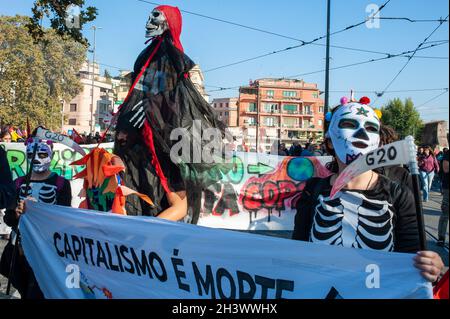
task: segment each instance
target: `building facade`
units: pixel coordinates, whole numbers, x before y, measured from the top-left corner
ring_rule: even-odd
[[[254,137],[249,148],[256,148],[256,139],[259,140],[259,151],[270,151],[274,140],[289,144],[295,141],[305,143],[312,139],[319,140],[323,139],[324,121],[324,103],[320,96],[320,92],[316,84],[303,82],[303,80],[273,79],[266,78],[253,81],[247,86],[241,87],[239,91],[238,109],[238,125],[248,130],[249,141]]]
[[[220,120],[229,127],[238,127],[238,98],[217,98],[212,101],[211,105],[213,109],[219,120]]]
[[[63,131],[67,132],[75,128],[80,133],[84,133],[97,132],[105,130],[109,123],[113,109],[114,101],[114,94],[112,81],[100,75],[99,65],[86,62],[79,72],[80,81],[83,87],[81,92],[69,102],[63,101],[63,125]]]
[[[209,96],[206,92],[204,85],[204,76],[202,71],[199,65],[195,65],[189,72],[190,78],[194,85],[197,90],[205,100],[209,103]]]

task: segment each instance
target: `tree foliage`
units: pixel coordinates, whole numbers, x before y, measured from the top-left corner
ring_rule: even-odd
[[[0,20],[0,114],[1,125],[10,124],[17,126],[25,127],[27,118],[28,117],[32,126],[42,125],[55,130],[59,129],[61,121],[61,100],[69,101],[81,91],[82,87],[77,75],[86,57],[86,46],[74,40],[68,36],[60,36],[53,29],[43,30],[43,37],[44,41],[36,43],[27,30],[28,17],[21,16],[9,17],[2,16]]]
[[[86,23],[95,20],[97,13],[97,8],[89,6],[84,10],[80,9],[85,5],[85,0],[35,0],[32,10],[33,15],[28,20],[27,27],[34,40],[38,42],[45,40],[44,36],[45,32],[41,25],[42,18],[47,17],[50,21],[50,26],[55,32],[61,36],[69,36],[74,40],[83,44],[88,44],[87,39],[84,38],[81,31]],[[77,12],[75,15],[71,15],[70,8]]]
[[[387,125],[389,125],[395,129],[401,138],[403,138],[409,135],[414,136],[416,140],[420,140],[421,134],[424,126],[419,113],[415,108],[411,98],[407,98],[403,103],[398,97],[394,99],[389,101],[382,109],[382,122]]]

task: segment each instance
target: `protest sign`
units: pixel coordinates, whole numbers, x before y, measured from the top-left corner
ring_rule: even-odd
[[[359,175],[367,171],[381,167],[408,164],[415,161],[416,153],[416,147],[413,140],[409,139],[406,139],[383,146],[360,157],[345,168],[339,175],[334,184],[330,194],[331,198],[354,178]]]
[[[27,259],[46,298],[154,298],[189,299],[204,298],[208,299],[341,298],[345,299],[364,298],[432,298],[432,285],[424,280],[413,266],[412,254],[392,253],[315,244],[291,240],[202,227],[194,225],[166,221],[151,217],[130,217],[38,203],[27,201],[27,213],[22,216],[19,227],[22,235],[22,244]]]

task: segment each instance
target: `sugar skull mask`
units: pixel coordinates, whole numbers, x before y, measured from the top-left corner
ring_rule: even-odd
[[[332,141],[333,146],[337,156],[342,163],[349,164],[359,157],[379,147],[380,139],[379,133],[380,129],[380,121],[376,113],[371,107],[367,105],[369,103],[367,98],[363,98],[359,102],[350,102],[339,106],[332,116],[329,128],[329,135]]]
[[[162,35],[169,28],[167,20],[163,12],[159,11],[161,10],[154,9],[151,13],[148,19],[146,26],[146,38],[151,38],[153,37]]]
[[[53,152],[51,147],[52,143],[51,141],[43,142],[45,141],[34,139],[36,140],[30,139],[27,142],[26,148],[28,165],[30,166],[33,161],[33,171],[37,173],[41,173],[47,171],[49,168],[51,163]],[[36,147],[36,153],[33,159],[33,156],[35,145]]]

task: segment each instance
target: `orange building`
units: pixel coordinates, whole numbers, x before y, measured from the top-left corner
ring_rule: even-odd
[[[227,125],[227,127],[238,127],[238,105],[237,107],[238,98],[216,98],[211,103],[213,110],[221,121]]]
[[[276,79],[265,78],[251,82],[249,86],[241,87],[239,91],[238,113],[239,117],[238,122],[241,127],[256,130],[257,125],[259,128],[258,132],[272,132],[273,136],[266,136],[271,139],[277,139],[285,143],[290,144],[294,141],[299,141],[305,143],[312,138],[318,140],[323,139],[324,111],[324,103],[320,97],[320,92],[316,84],[307,83],[302,80]],[[263,149],[267,150],[270,146],[264,144]]]

